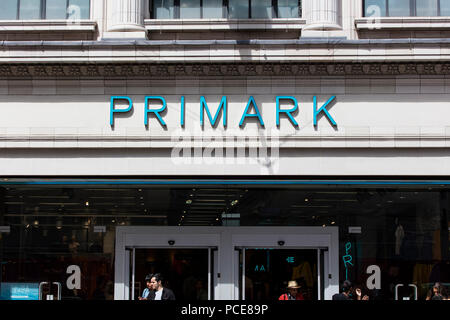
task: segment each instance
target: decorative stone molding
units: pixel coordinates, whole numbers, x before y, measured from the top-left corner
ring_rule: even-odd
[[[0,20],[0,33],[17,33],[40,32],[74,32],[72,31],[81,32],[95,32],[97,28],[97,22],[89,20],[79,20],[75,21],[69,20]]]
[[[163,78],[186,77],[192,76],[199,77],[272,76],[366,76],[429,75],[450,75],[450,62],[431,63],[410,63],[321,63],[312,63],[308,64],[298,63],[239,63],[217,64],[204,63],[188,64],[101,64],[0,64],[0,79],[23,78],[138,78],[159,77]]]
[[[251,30],[301,30],[304,26],[307,20],[303,19],[241,19],[237,20],[229,19],[145,19],[145,28],[150,32],[171,32],[194,31],[228,31]]]
[[[139,135],[135,134],[89,134],[84,133],[74,134],[24,134],[18,135],[0,133],[0,142],[1,148],[12,149],[18,148],[23,149],[26,142],[26,148],[42,148],[44,143],[46,148],[110,148],[135,148],[139,149],[146,148],[167,148],[172,149],[174,145],[173,136],[151,133]],[[393,135],[385,134],[337,134],[333,135],[327,134],[301,134],[295,135],[282,135],[275,137],[280,149],[289,148],[366,148],[386,148],[386,143],[397,149],[410,148],[412,142],[416,148],[450,148],[448,141],[450,136],[446,134],[397,134]],[[267,141],[261,140],[261,136],[245,135],[245,140],[241,140],[239,147],[244,148],[267,147]],[[195,148],[200,140],[209,141],[216,140],[216,136],[205,134],[204,135],[192,136],[190,140],[184,140],[183,146],[189,148]],[[226,147],[235,146],[225,139],[221,142],[216,142],[215,147]],[[229,134],[228,139],[242,137],[244,134],[237,136]],[[272,138],[267,136],[268,141]]]
[[[357,30],[394,30],[398,31],[425,30],[450,30],[450,18],[446,17],[367,17],[365,18],[361,18],[355,19],[355,25]]]

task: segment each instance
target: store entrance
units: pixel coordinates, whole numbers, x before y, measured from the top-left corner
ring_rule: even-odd
[[[130,297],[131,300],[138,300],[142,295],[143,291],[146,287],[145,276],[150,275],[159,274],[163,277],[162,282],[163,286],[172,290],[177,300],[185,301],[188,300],[193,301],[210,300],[213,296],[211,288],[212,248],[133,248],[130,257],[131,276]]]
[[[240,268],[240,300],[254,301],[269,300],[274,301],[281,297],[285,299],[308,300],[320,300],[323,296],[323,256],[324,251],[319,249],[299,249],[291,248],[287,249],[269,248],[245,248],[239,248]]]
[[[145,276],[149,274],[161,273],[164,279],[163,285],[173,291],[177,301],[222,300],[276,301],[283,294],[288,292],[286,287],[296,281],[302,300],[327,300],[338,291],[338,229],[333,227],[188,227],[141,227],[120,227],[116,228],[115,291],[115,300],[138,300],[146,286]]]

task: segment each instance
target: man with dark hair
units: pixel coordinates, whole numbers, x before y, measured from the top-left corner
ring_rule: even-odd
[[[172,290],[171,290],[167,288],[162,285],[164,278],[158,273],[154,274],[151,279],[151,283],[153,291],[151,292],[149,296],[149,300],[175,300],[175,296]]]
[[[149,274],[145,276],[146,287],[143,291],[142,296],[137,299],[141,300],[149,300],[150,293],[153,291],[152,284],[151,285],[152,274]]]
[[[332,300],[352,300],[350,296],[350,295],[352,291],[353,287],[352,283],[348,280],[345,280],[343,283],[341,291],[341,293],[334,294],[332,297]]]

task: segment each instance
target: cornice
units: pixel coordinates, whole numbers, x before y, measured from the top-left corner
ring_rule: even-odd
[[[432,62],[387,63],[199,63],[181,63],[165,64],[135,63],[74,64],[0,64],[0,79],[30,79],[63,78],[67,79],[100,78],[150,78],[213,77],[246,77],[259,76],[280,77],[349,76],[369,77],[382,76],[443,76],[450,75],[450,61],[436,63]]]

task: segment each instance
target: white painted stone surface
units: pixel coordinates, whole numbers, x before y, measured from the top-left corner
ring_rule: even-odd
[[[75,80],[54,82],[50,80],[6,81],[8,90],[0,94],[0,139],[2,150],[0,158],[0,175],[154,175],[211,174],[236,175],[243,174],[268,175],[392,175],[449,174],[449,138],[447,112],[450,95],[444,91],[445,79],[437,77],[388,77],[381,79],[331,78],[327,77],[308,80],[297,78],[282,79],[274,77],[258,78],[250,77],[239,82],[228,79],[214,79],[205,87],[205,79],[185,78],[158,80]],[[194,147],[202,138],[204,147],[230,147],[226,139],[233,140],[232,146],[250,148],[250,139],[279,138],[279,159],[269,168],[248,156],[243,158],[236,153],[229,164],[224,157],[179,159],[175,162],[171,153],[175,147]],[[292,95],[299,101],[299,110],[295,117],[300,126],[295,129],[286,117],[281,116],[280,127],[276,127],[276,95]],[[164,129],[154,116],[149,116],[149,127],[144,127],[144,100],[146,95],[158,95],[166,97],[168,111],[162,116],[168,126]],[[200,95],[204,95],[213,117],[223,96],[227,96],[228,124],[225,130],[219,117],[217,128],[212,128],[205,112],[205,124],[203,130],[200,125]],[[134,111],[121,117],[116,115],[114,130],[109,124],[110,95],[129,95],[134,104]],[[313,125],[313,95],[318,98],[318,109],[331,95],[336,95],[336,103],[327,109],[338,125],[335,129],[324,116],[319,116],[317,129]],[[250,95],[254,97],[265,124],[263,129],[255,120],[248,120],[243,129],[238,126]],[[185,95],[186,107],[185,127],[180,127],[180,107],[181,95]],[[262,147],[262,140],[256,140],[256,146]],[[188,142],[179,137],[191,137]],[[247,138],[245,143],[239,144],[243,137]]]

